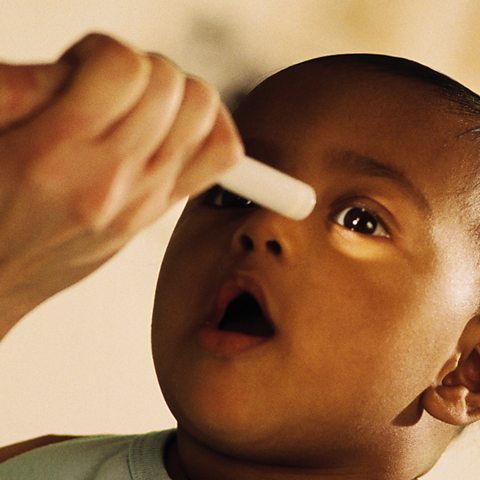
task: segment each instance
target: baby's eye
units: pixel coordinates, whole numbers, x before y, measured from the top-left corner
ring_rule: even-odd
[[[224,189],[218,185],[216,185],[206,192],[204,196],[204,203],[207,205],[219,208],[250,208],[257,206],[250,200]]]
[[[386,237],[390,236],[382,221],[374,214],[362,207],[354,207],[350,206],[341,210],[332,217],[334,222],[350,230],[361,234],[373,236]]]

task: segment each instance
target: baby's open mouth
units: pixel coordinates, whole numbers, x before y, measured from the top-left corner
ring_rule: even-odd
[[[247,335],[262,337],[270,337],[275,333],[271,322],[266,315],[260,304],[254,296],[248,292],[244,292],[229,302],[217,328],[223,331],[237,332]]]

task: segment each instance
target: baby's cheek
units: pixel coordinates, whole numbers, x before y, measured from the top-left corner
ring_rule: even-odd
[[[389,257],[393,254],[393,246],[389,239],[381,237],[375,237],[364,235],[342,228],[337,228],[331,239],[331,245],[338,253],[346,257],[359,261],[387,261]]]
[[[363,238],[352,232],[344,231],[344,241],[338,241],[323,263],[322,274],[323,289],[326,294],[321,305],[326,306],[328,318],[335,319],[335,327],[340,341],[347,335],[353,334],[361,349],[368,352],[370,348],[378,349],[384,344],[394,344],[407,332],[418,326],[418,319],[423,318],[431,299],[426,288],[430,283],[432,272],[416,268],[417,262],[405,254],[388,239],[378,241],[367,237]]]
[[[425,299],[429,286],[435,281],[439,274],[439,262],[436,254],[430,242],[425,242],[421,234],[409,239],[364,235],[342,228],[336,228],[332,230],[329,240],[333,262],[332,270],[337,270],[337,274],[344,275],[344,281],[356,285],[355,290],[371,295],[381,303],[387,301],[394,306],[398,307],[396,299],[400,301],[402,305],[417,304]]]

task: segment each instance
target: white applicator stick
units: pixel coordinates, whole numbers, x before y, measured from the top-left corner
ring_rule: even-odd
[[[218,183],[224,188],[250,200],[259,205],[294,220],[301,220],[307,217],[312,211],[316,203],[316,195],[314,189],[309,185],[250,157],[244,157],[236,166],[226,172],[220,179]]]

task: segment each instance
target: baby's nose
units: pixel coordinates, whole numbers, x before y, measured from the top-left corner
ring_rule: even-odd
[[[230,245],[231,250],[234,255],[265,255],[283,262],[291,262],[296,256],[297,246],[301,244],[302,239],[305,233],[303,223],[285,217],[264,209],[257,208],[252,210],[247,214],[240,218],[235,230],[233,230]]]
[[[272,253],[276,256],[280,256],[282,253],[282,247],[278,240],[274,239],[254,239],[249,235],[245,233],[239,235],[237,241],[240,248],[245,252],[249,252],[264,248],[268,252]]]

